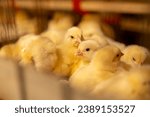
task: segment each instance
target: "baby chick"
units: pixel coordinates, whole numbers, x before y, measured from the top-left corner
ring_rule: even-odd
[[[31,64],[35,65],[36,69],[39,71],[45,72],[49,72],[53,70],[56,64],[57,60],[57,58],[56,47],[54,43],[52,43],[52,41],[47,38],[39,36],[38,39],[32,41],[24,51],[22,54],[22,58],[21,63],[26,65],[27,64]]]
[[[143,67],[131,69],[129,72],[124,71],[117,74],[113,77],[100,83],[101,84],[97,85],[92,94],[93,95],[98,99],[133,99],[150,99],[150,66],[143,66]]]
[[[16,17],[15,15],[17,30],[19,35],[22,35],[30,33],[35,33],[36,31],[36,27],[35,29],[36,24],[35,20],[31,19],[26,12],[22,11],[18,11],[16,14]]]
[[[149,55],[149,51],[145,48],[141,46],[135,45],[130,45],[128,46],[122,51],[124,55],[121,57],[121,61],[124,62],[132,67],[136,67],[142,65],[146,59],[147,59]]]
[[[82,31],[83,29],[83,35],[85,38],[90,36],[90,35],[94,33],[95,34],[99,35],[103,35],[103,33],[100,26],[100,18],[98,14],[87,14],[83,16],[79,24],[78,23],[79,29],[80,27]]]
[[[110,46],[106,46],[97,51],[96,52],[93,56],[93,57],[90,63],[86,66],[81,68],[74,73],[69,80],[71,87],[79,91],[80,91],[84,92],[89,93],[94,89],[96,85],[113,76],[117,70],[118,65],[121,54],[121,52],[117,47],[108,45]]]
[[[4,46],[0,49],[0,56],[4,58],[9,58],[13,59],[17,61],[21,60],[20,59],[19,52],[20,54],[20,49],[14,42],[13,44],[9,44]]]
[[[60,13],[56,12],[53,17],[51,21],[50,19],[48,26],[48,30],[47,30],[41,34],[41,36],[48,37],[53,43],[58,44],[62,43],[63,39],[64,36],[67,30],[73,26],[73,19],[71,15],[66,13],[62,13],[62,12]]]
[[[24,53],[24,51],[33,40],[37,39],[38,36],[37,36],[33,34],[30,34],[20,37],[16,43],[6,45],[1,48],[0,52],[0,56],[14,59],[18,61],[19,62],[23,53]]]
[[[92,40],[85,40],[87,41],[82,41],[79,46],[76,53],[74,54],[78,57],[80,58],[76,60],[78,60],[76,65],[75,63],[74,66],[73,65],[71,75],[78,69],[79,69],[84,66],[90,63],[91,60],[95,52],[96,51],[102,47],[104,47],[97,42],[98,41]]]
[[[64,37],[65,33],[65,31],[53,30],[48,30],[46,31],[42,33],[41,32],[41,36],[49,38],[51,41],[57,45],[61,43],[62,43],[63,39],[62,37]]]
[[[73,19],[72,15],[71,15],[67,13],[60,12],[56,12],[53,17],[51,21],[50,19],[50,22],[48,24],[48,30],[53,30],[66,31],[73,26]]]
[[[99,35],[103,35],[103,33],[99,25],[99,23],[92,21],[83,21],[85,22],[80,22],[79,27],[80,28],[83,30],[83,35],[84,37],[89,36],[94,33],[95,34]]]
[[[68,30],[65,35],[63,42],[59,45],[57,45],[57,48],[58,60],[57,64],[54,70],[54,73],[58,74],[58,75],[66,77],[69,76],[71,70],[71,66],[73,65],[76,60],[77,57],[76,57],[74,53],[75,53],[79,45],[80,44],[83,37],[82,36],[82,31],[77,27],[73,27],[69,29]]]
[[[33,41],[39,38],[39,36],[34,34],[26,34],[28,35],[21,36],[18,40],[16,44],[19,46],[20,46],[21,49],[24,49],[28,47],[32,41]]]

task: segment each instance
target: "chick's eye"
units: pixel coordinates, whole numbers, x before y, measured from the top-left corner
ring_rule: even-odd
[[[90,48],[86,48],[86,51],[90,51]]]
[[[119,57],[121,55],[117,54],[116,57]]]
[[[133,58],[133,61],[137,61],[136,60],[133,56],[132,60]]]
[[[74,36],[70,36],[72,40],[74,37]]]

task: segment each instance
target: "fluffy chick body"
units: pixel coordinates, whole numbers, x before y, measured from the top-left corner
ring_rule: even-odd
[[[10,58],[15,60],[18,61],[20,60],[20,53],[19,55],[20,51],[20,48],[15,44],[10,44],[3,46],[0,50],[0,56],[6,58]]]
[[[76,64],[75,63],[73,67],[72,65],[72,70],[71,75],[78,69],[79,69],[84,66],[88,65],[92,59],[93,56],[95,52],[96,51],[102,47],[104,47],[97,42],[98,41],[92,40],[85,40],[87,41],[82,41],[79,46],[75,54],[79,59],[76,60],[78,60]]]
[[[21,63],[27,65],[25,64],[30,64],[35,65],[35,66],[38,71],[47,72],[51,72],[54,68],[56,64],[57,60],[57,58],[56,47],[54,43],[52,43],[52,41],[47,38],[43,37],[40,37],[40,35],[37,39],[32,41],[24,51],[22,55],[22,58]]]
[[[68,29],[67,33],[65,34],[65,38],[63,42],[59,45],[57,45],[57,49],[58,61],[56,66],[53,72],[61,76],[68,77],[70,73],[72,65],[74,64],[77,58],[74,53],[75,53],[81,41],[82,37],[82,32],[79,28],[75,27],[71,27],[73,28]]]
[[[88,65],[77,70],[71,77],[69,81],[71,86],[72,87],[77,90],[84,92],[89,93],[94,89],[97,84],[111,77],[115,74],[120,56],[121,53],[119,49],[113,46],[107,46],[97,51],[96,52],[91,61]]]
[[[94,90],[93,89],[92,95],[93,95],[98,99],[133,99],[150,99],[150,66],[146,66],[142,67],[133,69],[128,72],[127,71],[121,72],[112,77],[112,78],[100,83],[99,86],[98,84]]]

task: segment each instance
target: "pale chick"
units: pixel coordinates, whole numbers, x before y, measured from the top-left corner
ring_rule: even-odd
[[[27,48],[30,44],[31,42],[32,44],[32,41],[36,40],[40,37],[38,35],[32,34],[26,34],[28,35],[21,36],[16,43],[16,45],[18,45],[22,50],[22,51]]]
[[[0,50],[0,57],[4,58],[8,58],[12,59],[16,61],[19,61],[20,59],[20,54],[19,56],[20,50],[21,49],[17,46],[16,45],[15,43],[11,43],[13,44],[8,44],[3,46]]]
[[[121,72],[117,74],[113,77],[103,82],[99,83],[94,90],[93,89],[92,95],[98,99],[128,99],[130,100],[135,99],[150,99],[150,66],[143,66],[143,67],[131,69],[128,73],[127,71]]]
[[[24,65],[30,65],[28,64],[34,65],[35,65],[35,66],[38,71],[47,72],[51,72],[54,68],[57,62],[57,56],[56,47],[54,43],[52,43],[52,41],[45,37],[43,37],[39,36],[38,39],[32,41],[24,51],[22,55],[22,58],[20,63]]]
[[[72,70],[71,75],[78,69],[79,69],[84,66],[88,65],[92,59],[93,56],[95,52],[99,49],[103,47],[103,46],[99,44],[96,40],[85,40],[87,41],[82,41],[79,46],[75,54],[79,59],[78,60],[76,64],[75,63],[73,67],[72,65]]]
[[[83,39],[82,32],[78,27],[73,27],[69,29],[68,30],[65,35],[63,42],[59,45],[57,45],[57,48],[58,60],[57,64],[53,72],[58,75],[66,77],[69,77],[69,75],[71,71],[72,66],[75,62],[77,58],[75,55],[75,53],[79,45]]]
[[[137,67],[142,65],[145,61],[145,60],[149,58],[150,54],[148,50],[149,49],[147,49],[144,47],[137,45],[130,45],[128,46],[122,51],[124,55],[121,57],[121,61],[131,66],[132,67]]]
[[[15,17],[16,24],[17,30],[19,35],[22,35],[30,33],[35,33],[36,31],[36,27],[35,29],[36,23],[36,21],[35,20],[30,18],[26,12],[22,11],[20,11],[20,10],[16,12]]]
[[[97,14],[87,14],[83,16],[79,24],[78,23],[79,29],[80,27],[83,31],[83,35],[86,39],[87,36],[87,38],[92,34],[90,33],[94,34],[92,33],[99,35],[103,35],[103,33],[100,26],[100,16]]]
[[[61,12],[57,12],[55,13],[54,14],[54,15],[52,19],[52,20],[49,21],[48,26],[48,30],[53,30],[66,31],[73,26],[74,23],[72,15],[68,13]]]
[[[33,34],[29,34],[21,37],[20,37],[16,43],[8,44],[2,47],[0,51],[0,56],[7,58],[11,58],[19,62],[23,53],[24,53],[24,51],[32,41],[38,38],[39,37]]]
[[[81,27],[81,28],[83,32],[84,41],[85,40],[90,40],[88,39],[92,40],[90,39],[94,40],[99,41],[97,42],[101,43],[99,44],[104,46],[108,44],[107,38],[105,37],[100,29],[99,25],[95,23],[91,23],[91,25],[88,21],[86,25],[86,22],[84,27],[84,25],[82,26],[78,26],[80,27]],[[96,26],[94,28],[94,24],[97,25],[97,28],[95,28]],[[81,24],[80,25],[85,24],[81,22]]]
[[[104,41],[111,45],[113,45],[117,47],[121,50],[125,49],[125,44],[118,42],[106,36],[103,31],[101,25],[100,16],[97,14],[93,15],[89,14],[84,16],[83,17],[80,23],[79,22],[79,26],[83,31],[83,35],[85,40],[92,37],[93,35],[95,35],[93,36],[98,35],[100,39],[98,40],[103,41]]]
[[[83,30],[83,35],[85,38],[90,36],[90,35],[94,33],[95,34],[99,35],[103,35],[103,33],[100,27],[99,23],[92,21],[83,21],[85,22],[80,22],[79,27],[80,28]]]
[[[64,36],[67,30],[72,27],[74,22],[73,23],[73,19],[71,15],[66,13],[60,12],[56,12],[53,17],[52,20],[49,21],[48,25],[48,29],[42,33],[41,32],[41,36],[48,37],[53,43],[58,44],[62,43],[63,39]]]
[[[115,75],[116,71],[117,73],[117,68],[119,63],[119,59],[120,59],[122,53],[121,52],[117,47],[108,45],[102,48],[97,51],[96,52],[93,56],[92,60],[91,61],[88,66],[83,67],[78,70],[71,76],[69,80],[70,84],[71,87],[76,90],[90,94],[95,88],[99,83],[105,81],[105,80],[110,78]]]
[[[49,38],[51,41],[57,45],[63,42],[63,38],[65,34],[65,31],[55,30],[48,30],[40,34],[41,36]]]
[[[83,35],[85,40],[89,39],[89,38],[93,39],[92,38],[97,40],[100,41],[101,44],[102,40],[105,45],[106,43],[112,45],[116,46],[117,47],[121,50],[124,50],[126,46],[126,45],[120,42],[114,40],[110,38],[105,35],[104,34],[101,29],[98,25],[98,23],[96,27],[96,23],[92,23],[88,22],[83,24],[85,24],[84,26],[82,23],[82,26],[78,26],[83,30]]]

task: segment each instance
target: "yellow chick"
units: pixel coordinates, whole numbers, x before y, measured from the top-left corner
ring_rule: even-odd
[[[104,35],[104,34],[101,28],[100,23],[100,15],[98,14],[87,14],[83,16],[80,23],[78,24],[79,28],[81,28],[83,31],[83,35],[85,39],[87,37],[88,38],[93,34],[100,35],[98,36],[103,35]]]
[[[44,37],[39,36],[38,39],[33,40],[24,51],[22,54],[22,57],[21,64],[31,64],[35,65],[35,66],[38,71],[47,72],[51,72],[54,68],[56,64],[57,60],[57,56],[56,47],[54,43],[49,39]]]
[[[99,24],[99,22],[97,22],[91,21],[93,22],[89,21],[83,21],[85,22],[81,22],[79,25],[79,26],[83,31],[83,35],[85,40],[87,40],[89,38],[93,39],[92,38],[99,40],[101,42],[102,40],[104,44],[108,44],[107,43],[111,45],[113,45],[117,47],[121,50],[124,50],[125,48],[125,44],[118,42],[104,35],[104,34]],[[98,36],[95,36],[96,35]]]
[[[10,58],[12,58],[18,61],[19,62],[23,53],[24,53],[25,49],[28,48],[29,45],[32,41],[37,39],[39,37],[33,34],[29,34],[21,37],[20,37],[16,43],[6,45],[1,48],[0,52],[0,56]]]
[[[52,20],[49,21],[48,26],[48,30],[47,30],[42,33],[41,32],[41,36],[47,37],[50,38],[50,39],[53,43],[58,44],[62,43],[63,39],[64,36],[67,30],[73,26],[73,19],[71,15],[66,13],[60,12],[56,12],[53,17]]]
[[[93,33],[99,35],[103,35],[103,33],[99,25],[99,23],[92,21],[83,21],[85,22],[81,22],[79,25],[79,29],[80,27],[83,31],[83,36],[85,37],[89,36]]]
[[[30,44],[31,43],[33,43],[31,42],[39,38],[39,36],[34,34],[27,34],[25,35],[20,37],[16,43],[19,47],[20,46],[21,49],[23,49],[27,48]]]
[[[136,67],[142,65],[146,59],[147,59],[149,55],[149,51],[145,48],[141,46],[137,45],[130,45],[128,46],[122,51],[124,55],[121,57],[121,61],[131,66],[132,67]]]
[[[82,31],[77,27],[73,27],[69,29],[68,30],[65,35],[63,42],[59,45],[57,45],[57,48],[58,60],[57,64],[54,70],[54,74],[55,73],[61,76],[68,77],[70,73],[71,69],[71,67],[74,63],[75,62],[77,57],[76,57],[74,53],[75,53],[78,47],[81,42],[83,37],[82,35]]]
[[[72,15],[66,13],[60,12],[56,12],[53,17],[52,20],[49,21],[48,26],[48,30],[60,30],[58,31],[62,30],[60,31],[66,31],[73,26],[73,19]]]
[[[57,45],[63,42],[63,38],[61,37],[64,37],[65,33],[65,31],[53,30],[48,30],[46,31],[42,33],[41,32],[41,36],[49,38],[51,41]]]
[[[36,27],[35,29],[36,24],[35,20],[31,19],[26,12],[22,11],[18,11],[16,14],[16,17],[15,15],[17,30],[19,35],[22,35],[30,33],[35,33],[36,31]]]
[[[10,58],[15,60],[18,61],[20,60],[20,54],[19,56],[20,50],[20,49],[15,43],[13,44],[4,45],[0,50],[0,56],[4,58]]]
[[[104,47],[97,42],[98,41],[92,40],[85,40],[87,41],[82,41],[79,46],[75,54],[78,58],[79,57],[80,58],[76,60],[78,60],[76,65],[75,63],[74,66],[73,65],[71,75],[78,69],[79,69],[84,66],[90,63],[91,60],[95,52],[96,51],[102,47]]]
[[[118,65],[121,54],[121,52],[117,47],[108,45],[110,46],[106,46],[97,51],[96,52],[93,56],[93,57],[90,63],[86,66],[79,69],[71,76],[69,80],[70,84],[71,87],[79,91],[86,92],[86,93],[90,93],[97,85],[98,84],[111,77],[115,75],[115,73],[117,70]]]
[[[130,99],[128,100],[137,99],[150,99],[150,66],[143,66],[143,67],[131,69],[129,72],[124,71],[117,74],[113,77],[109,79],[104,81],[97,85],[95,89],[93,90],[92,95],[96,97],[98,99]]]

